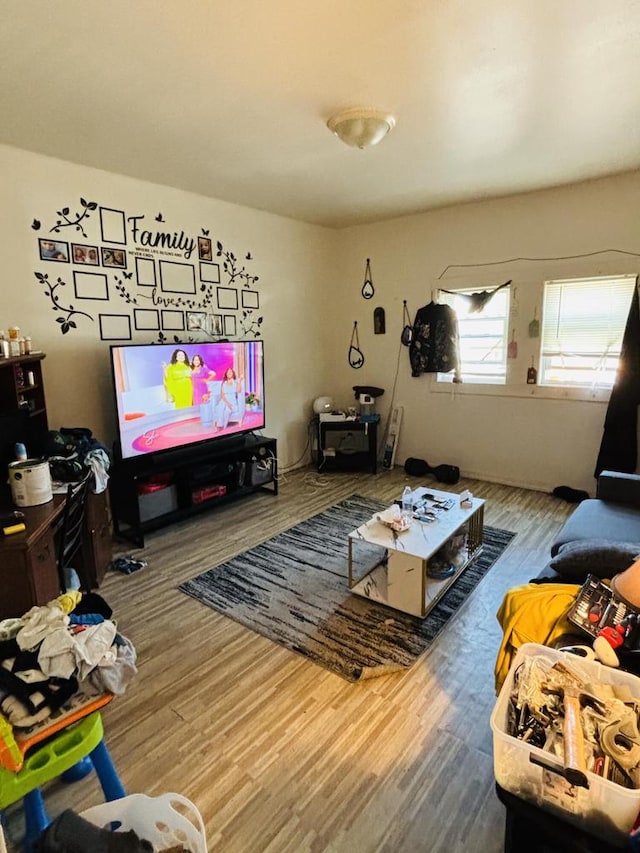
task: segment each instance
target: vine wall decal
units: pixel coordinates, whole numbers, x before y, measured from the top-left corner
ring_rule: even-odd
[[[71,329],[77,329],[77,324],[73,318],[77,316],[84,316],[93,322],[93,317],[88,313],[75,309],[73,305],[65,306],[60,303],[59,296],[57,292],[60,287],[65,287],[66,283],[59,277],[54,285],[49,281],[48,274],[36,272],[35,275],[37,280],[45,289],[46,295],[50,298],[54,312],[62,312],[63,316],[56,317],[56,323],[60,324],[60,330],[63,335],[67,334]]]
[[[186,228],[172,230],[164,214],[128,213],[124,210],[80,197],[78,208],[62,205],[48,221],[54,223],[49,227],[46,217],[34,217],[30,224],[33,231],[47,230],[56,235],[67,229],[77,232],[92,245],[72,243],[36,241],[39,261],[70,264],[69,276],[76,280],[76,297],[89,301],[110,301],[107,314],[97,307],[101,340],[112,339],[122,330],[123,339],[130,339],[131,331],[152,331],[132,320],[149,316],[155,310],[159,315],[158,342],[194,342],[197,338],[174,334],[169,317],[179,312],[197,312],[198,316],[184,331],[199,331],[210,337],[235,336],[237,329],[243,336],[260,337],[264,317],[257,312],[260,306],[258,287],[259,276],[251,271],[249,265],[254,259],[251,251],[245,251],[243,261],[219,239],[212,237],[210,228],[200,227],[200,234],[192,236]],[[78,329],[81,318],[95,324],[94,314],[76,309],[72,303],[62,304],[60,291],[67,283],[60,276],[53,284],[47,271],[37,270],[34,274],[58,315],[56,321],[63,335]],[[77,285],[77,264],[85,268],[81,295]],[[99,268],[94,279],[88,278],[87,265]],[[103,275],[101,290],[90,285]],[[220,310],[236,312],[221,317]],[[107,280],[112,282],[109,297]],[[238,299],[239,291],[242,295],[241,306]]]
[[[55,225],[50,229],[50,233],[60,233],[62,228],[73,227],[82,233],[83,237],[87,237],[83,227],[80,223],[86,218],[90,217],[89,211],[95,211],[98,206],[96,202],[88,202],[80,197],[80,204],[84,209],[82,213],[78,212],[75,213],[75,219],[69,219],[70,207],[65,207],[57,211],[57,215],[62,218],[57,220]]]

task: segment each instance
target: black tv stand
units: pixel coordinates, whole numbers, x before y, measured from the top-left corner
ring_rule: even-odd
[[[278,495],[277,466],[277,443],[275,439],[249,434],[215,442],[207,447],[182,448],[178,451],[161,456],[137,457],[116,463],[109,480],[114,532],[117,538],[127,540],[139,547],[144,547],[144,534],[193,515],[260,491]]]

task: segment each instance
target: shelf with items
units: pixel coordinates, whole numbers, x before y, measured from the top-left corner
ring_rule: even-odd
[[[38,352],[27,355],[12,357],[0,357],[0,494],[8,495],[7,475],[9,463],[15,459],[15,443],[25,444],[29,458],[40,457],[45,451],[49,426],[48,421],[42,365],[46,353]]]
[[[377,470],[377,421],[352,420],[324,421],[319,418],[316,422],[318,451],[317,470],[321,472],[336,470],[350,471],[365,470],[375,474]]]
[[[205,450],[200,446],[157,457],[138,457],[115,464],[110,481],[111,499],[114,530],[117,536],[144,548],[144,534],[196,514],[261,491],[267,491],[277,496],[277,443],[275,439],[248,435],[230,445],[213,445]]]

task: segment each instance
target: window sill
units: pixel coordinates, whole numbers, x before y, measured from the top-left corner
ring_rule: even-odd
[[[520,384],[496,385],[453,383],[438,381],[433,376],[431,386],[432,392],[452,395],[473,396],[510,397],[536,399],[567,400],[585,402],[608,403],[612,389],[593,389]]]

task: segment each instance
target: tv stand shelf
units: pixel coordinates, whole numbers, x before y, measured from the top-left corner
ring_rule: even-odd
[[[114,532],[117,537],[131,542],[139,547],[144,547],[144,534],[196,514],[261,491],[277,495],[277,443],[275,439],[247,435],[232,443],[204,448],[200,447],[186,448],[158,457],[140,456],[125,460],[114,466],[110,480],[110,487]]]

